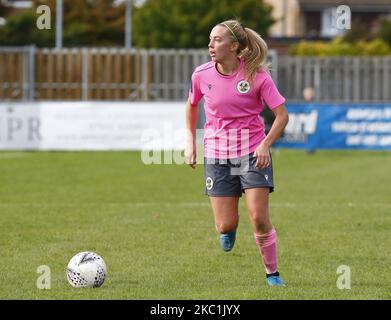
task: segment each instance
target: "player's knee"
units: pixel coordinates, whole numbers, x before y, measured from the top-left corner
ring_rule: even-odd
[[[269,232],[272,228],[273,227],[270,222],[260,222],[255,225],[255,229],[254,231],[259,234],[263,234]]]
[[[250,211],[250,217],[252,221],[258,224],[265,224],[269,223],[269,219],[267,209],[259,208],[255,209]]]
[[[252,224],[257,232],[262,232],[266,230],[269,230],[271,226],[271,223],[268,216],[269,215],[259,214],[260,213],[251,215]]]

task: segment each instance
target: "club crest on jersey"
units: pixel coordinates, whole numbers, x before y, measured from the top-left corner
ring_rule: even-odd
[[[249,92],[250,88],[250,84],[247,81],[244,80],[240,81],[237,85],[237,89],[239,93],[244,93],[242,94]]]

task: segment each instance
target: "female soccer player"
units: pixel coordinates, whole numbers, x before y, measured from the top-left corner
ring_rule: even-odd
[[[242,193],[245,193],[246,203],[256,242],[263,260],[267,283],[272,286],[283,286],[284,282],[280,277],[277,266],[277,237],[275,229],[269,220],[269,193],[274,190],[272,162],[270,150],[271,145],[279,138],[288,122],[288,114],[284,105],[285,99],[278,91],[268,71],[267,59],[267,45],[258,33],[249,28],[244,28],[237,20],[229,20],[216,25],[210,33],[209,50],[211,61],[196,68],[193,74],[186,109],[186,122],[188,133],[185,154],[186,163],[195,169],[196,161],[195,133],[199,102],[203,97],[206,117],[204,137],[204,147],[205,157],[204,161],[206,192],[210,199],[215,221],[216,230],[220,235],[220,245],[225,252],[233,249],[239,220],[238,203]],[[260,114],[265,104],[274,112],[275,119],[269,133],[265,136],[265,126]]]

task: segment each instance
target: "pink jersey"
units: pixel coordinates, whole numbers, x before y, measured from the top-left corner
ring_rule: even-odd
[[[265,125],[260,113],[264,108],[264,101],[270,109],[277,107],[285,102],[285,98],[280,94],[268,72],[264,71],[258,72],[251,86],[245,79],[244,66],[245,66],[243,58],[238,69],[233,75],[224,75],[218,72],[215,62],[211,61],[196,68],[192,76],[192,81],[189,93],[190,103],[196,106],[203,97],[206,118],[204,138],[204,145],[205,157],[209,158],[226,159],[244,156],[254,151],[265,137]]]

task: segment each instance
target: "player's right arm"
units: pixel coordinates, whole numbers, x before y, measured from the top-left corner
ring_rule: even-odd
[[[185,160],[187,164],[189,164],[194,170],[196,163],[196,127],[198,115],[199,110],[198,105],[192,105],[189,98],[186,105],[186,129],[187,127],[186,139]]]

